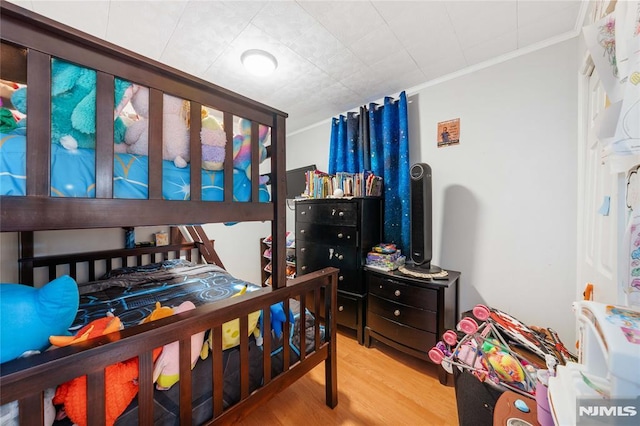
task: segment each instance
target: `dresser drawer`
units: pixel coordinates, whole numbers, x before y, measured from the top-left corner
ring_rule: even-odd
[[[348,202],[340,203],[333,203],[321,202],[319,203],[298,203],[296,206],[296,223],[311,222],[315,224],[334,225],[347,225],[356,226],[358,221],[358,213],[357,204]]]
[[[347,268],[341,268],[338,273],[338,290],[359,294],[363,294],[366,293],[364,282],[362,278],[362,273],[360,269],[351,267]],[[297,267],[297,275],[301,276],[302,275],[319,270],[330,265],[298,264]]]
[[[302,246],[297,242],[296,255],[296,269],[298,275],[302,275],[327,267],[335,267],[339,269],[338,278],[338,289],[344,291],[361,294],[365,292],[365,285],[362,276],[362,271],[360,267],[359,252],[355,247],[345,248],[336,248],[319,244],[312,244],[308,243]],[[330,258],[330,249],[334,250],[333,254]]]
[[[354,298],[338,293],[337,298],[337,308],[336,319],[338,323],[352,329],[357,327],[360,321],[359,320],[358,299]]]
[[[296,242],[308,241],[313,242],[321,242],[330,245],[353,246],[357,246],[358,244],[357,232],[355,227],[351,226],[337,225],[339,226],[322,225],[318,225],[314,223],[306,222],[298,224],[296,228]]]
[[[307,242],[296,243],[296,263],[299,273],[308,273],[315,269],[332,266],[340,269],[347,268],[357,268],[360,264],[360,254],[356,247],[339,246],[322,244]]]
[[[436,334],[411,327],[405,325],[388,319],[373,313],[369,310],[367,316],[367,327],[380,334],[396,342],[427,354],[430,349],[436,344]]]
[[[359,298],[351,296],[338,292],[337,295],[337,303],[336,320],[338,324],[343,325],[349,328],[355,328],[361,324],[362,308],[363,298]],[[319,317],[325,318],[325,310],[324,303],[320,303]],[[313,300],[308,300],[307,308],[312,312],[314,311]],[[321,298],[324,298],[324,290],[321,293]]]
[[[404,284],[393,279],[383,278],[373,274],[368,274],[369,278],[368,290],[370,294],[373,294],[386,299],[406,305],[416,307],[424,310],[437,311],[437,290],[429,289],[411,285]]]
[[[399,322],[406,325],[426,331],[437,333],[437,318],[435,312],[417,308],[390,301],[371,294],[368,295],[368,311],[375,314],[393,321]]]

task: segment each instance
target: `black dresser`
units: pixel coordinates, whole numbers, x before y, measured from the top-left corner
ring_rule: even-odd
[[[455,329],[458,317],[458,291],[460,272],[448,271],[448,278],[441,280],[426,279],[405,275],[398,271],[384,272],[370,269],[365,272],[368,289],[367,313],[364,345],[369,347],[373,338],[404,352],[422,359],[429,360],[428,351],[442,338],[442,334],[448,329]],[[447,381],[447,375],[443,368],[439,368],[439,379],[444,385]]]
[[[353,198],[351,199],[313,199],[297,201],[295,226],[296,238],[296,266],[298,275],[303,275],[325,267],[335,267],[340,269],[337,300],[338,304],[337,322],[341,325],[356,331],[357,339],[361,345],[364,341],[365,309],[367,288],[365,284],[363,267],[368,253],[372,247],[381,242],[381,208],[382,200],[378,198]]]

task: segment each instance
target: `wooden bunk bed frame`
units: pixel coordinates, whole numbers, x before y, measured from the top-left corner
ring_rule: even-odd
[[[109,364],[139,356],[139,424],[153,424],[152,350],[180,338],[180,425],[191,425],[190,336],[204,330],[212,330],[214,340],[212,362],[213,400],[213,423],[229,423],[241,418],[321,363],[325,365],[326,404],[333,409],[337,404],[336,337],[336,307],[337,269],[331,268],[291,280],[286,280],[285,129],[286,114],[257,102],[1,0],[0,7],[0,35],[3,43],[24,49],[28,92],[27,171],[26,196],[0,196],[0,232],[20,232],[20,282],[32,285],[34,268],[47,267],[50,279],[55,278],[60,270],[75,277],[77,269],[88,269],[91,280],[98,268],[136,265],[169,258],[200,259],[200,247],[210,257],[212,247],[204,240],[158,247],[113,250],[75,255],[35,257],[33,231],[251,221],[271,221],[273,285],[238,298],[226,299],[191,311],[91,340],[85,343],[2,364],[0,374],[0,405],[18,400],[20,425],[42,424],[44,413],[43,393],[47,389],[83,374],[87,375],[88,425],[105,424],[105,369]],[[191,119],[190,141],[191,188],[201,187],[200,111],[202,104],[224,112],[224,129],[231,129],[234,115],[252,122],[252,165],[259,162],[258,125],[270,126],[271,202],[258,202],[259,167],[251,167],[251,202],[233,202],[233,132],[228,131],[224,167],[224,201],[201,201],[199,190],[192,190],[190,201],[162,200],[162,99],[165,92],[190,101]],[[53,56],[97,71],[96,130],[96,198],[60,198],[50,196],[51,114],[51,81],[50,64]],[[265,374],[263,386],[251,394],[248,389],[248,333],[241,333],[240,351],[241,402],[223,410],[221,332],[223,323],[239,317],[241,330],[248,330],[248,314],[257,310],[263,310],[265,324],[269,324],[269,306],[282,301],[287,311],[291,297],[325,316],[315,320],[315,350],[309,354],[301,353],[299,362],[291,366],[289,345],[284,345],[284,372],[276,377],[270,377],[270,340],[265,338],[263,362]],[[150,88],[149,149],[149,196],[145,201],[113,198],[113,85],[115,76]],[[324,339],[320,338],[320,323],[325,327]],[[290,325],[287,319],[283,332],[288,333]],[[10,64],[3,60],[3,73]]]

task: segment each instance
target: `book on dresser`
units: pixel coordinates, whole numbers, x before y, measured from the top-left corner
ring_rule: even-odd
[[[375,244],[380,243],[382,225],[381,198],[375,197],[365,198],[339,198],[298,200],[295,205],[296,270],[299,276],[330,266],[340,269],[338,276],[338,312],[336,317],[338,324],[355,332],[358,342],[363,344],[367,292],[364,277],[364,267],[367,254]]]

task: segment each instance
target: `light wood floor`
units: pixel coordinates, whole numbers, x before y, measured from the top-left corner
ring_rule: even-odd
[[[245,426],[286,425],[452,425],[458,425],[454,389],[452,385],[444,386],[438,382],[436,366],[426,361],[422,361],[397,351],[378,342],[374,342],[370,348],[359,345],[353,337],[345,332],[339,332],[337,349],[338,359],[338,405],[333,410],[326,406],[324,396],[324,364],[320,365],[238,424]]]

